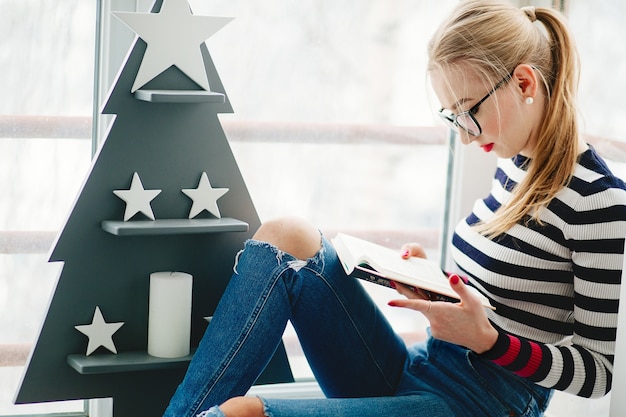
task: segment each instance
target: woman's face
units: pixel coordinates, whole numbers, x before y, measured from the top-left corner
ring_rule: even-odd
[[[459,128],[460,139],[465,145],[474,142],[486,152],[494,152],[498,157],[507,158],[520,154],[532,156],[536,141],[536,133],[541,114],[536,95],[536,89],[530,88],[528,77],[535,76],[531,67],[519,69],[523,66],[517,66],[512,77],[499,86],[478,108],[474,116],[483,132],[478,136],[473,136]],[[494,83],[481,76],[468,65],[460,65],[450,70],[435,70],[431,72],[432,85],[444,111],[450,111],[456,115],[473,107],[494,88]],[[536,101],[532,104],[526,104],[525,99],[530,96]]]

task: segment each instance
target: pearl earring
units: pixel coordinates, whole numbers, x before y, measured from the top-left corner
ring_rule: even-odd
[[[525,99],[525,103],[529,105],[533,104],[534,102],[534,101],[533,97],[528,97]]]

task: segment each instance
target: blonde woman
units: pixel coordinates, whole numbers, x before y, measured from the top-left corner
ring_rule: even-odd
[[[428,341],[407,348],[357,282],[346,277],[330,244],[314,227],[299,219],[282,219],[264,224],[239,255],[232,280],[185,376],[166,412],[166,416],[397,416],[542,416],[555,389],[584,397],[601,397],[610,391],[621,273],[626,232],[626,187],[581,138],[577,120],[575,96],[578,79],[578,60],[573,41],[559,14],[547,8],[518,9],[505,2],[486,0],[462,0],[431,40],[429,51],[429,75],[441,105],[440,116],[459,133],[462,142],[496,154],[500,158],[490,194],[476,203],[471,214],[458,225],[451,244],[459,272],[450,275],[450,286],[460,295],[461,303],[433,302],[397,283],[397,290],[406,297],[389,303],[425,314],[431,324]],[[313,371],[327,399],[285,400],[243,397],[274,351],[288,320],[292,321]],[[496,309],[487,311],[467,288],[472,285],[489,298]],[[418,244],[406,244],[397,256],[425,256]]]

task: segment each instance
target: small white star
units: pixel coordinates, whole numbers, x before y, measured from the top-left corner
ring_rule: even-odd
[[[112,339],[113,334],[124,324],[124,322],[110,323],[105,322],[99,306],[96,306],[91,325],[80,325],[74,326],[77,330],[86,335],[89,339],[86,355],[88,356],[100,346],[104,347],[114,353],[118,353]]]
[[[182,189],[181,191],[193,200],[193,203],[189,215],[190,219],[194,217],[205,210],[219,218],[222,218],[217,204],[217,200],[230,190],[227,188],[212,188],[207,175],[206,172],[203,172],[198,185],[197,189]]]
[[[113,193],[126,202],[126,207],[124,217],[125,222],[136,214],[140,212],[144,214],[152,220],[156,220],[155,219],[150,203],[162,191],[157,189],[151,190],[145,190],[140,179],[138,174],[135,172],[132,180],[130,190],[114,190]]]
[[[210,91],[209,82],[201,52],[200,45],[233,19],[231,18],[203,16],[193,16],[187,0],[164,0],[159,13],[143,13],[119,12],[113,13],[141,37],[148,45],[131,91],[134,92],[173,65],[179,69],[206,91]]]

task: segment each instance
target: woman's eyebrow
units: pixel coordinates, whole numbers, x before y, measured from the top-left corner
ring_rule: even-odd
[[[451,106],[450,111],[457,112],[458,112],[461,106],[465,103],[474,99],[469,98],[462,98],[456,102]],[[443,109],[447,108],[444,106],[442,106]]]

